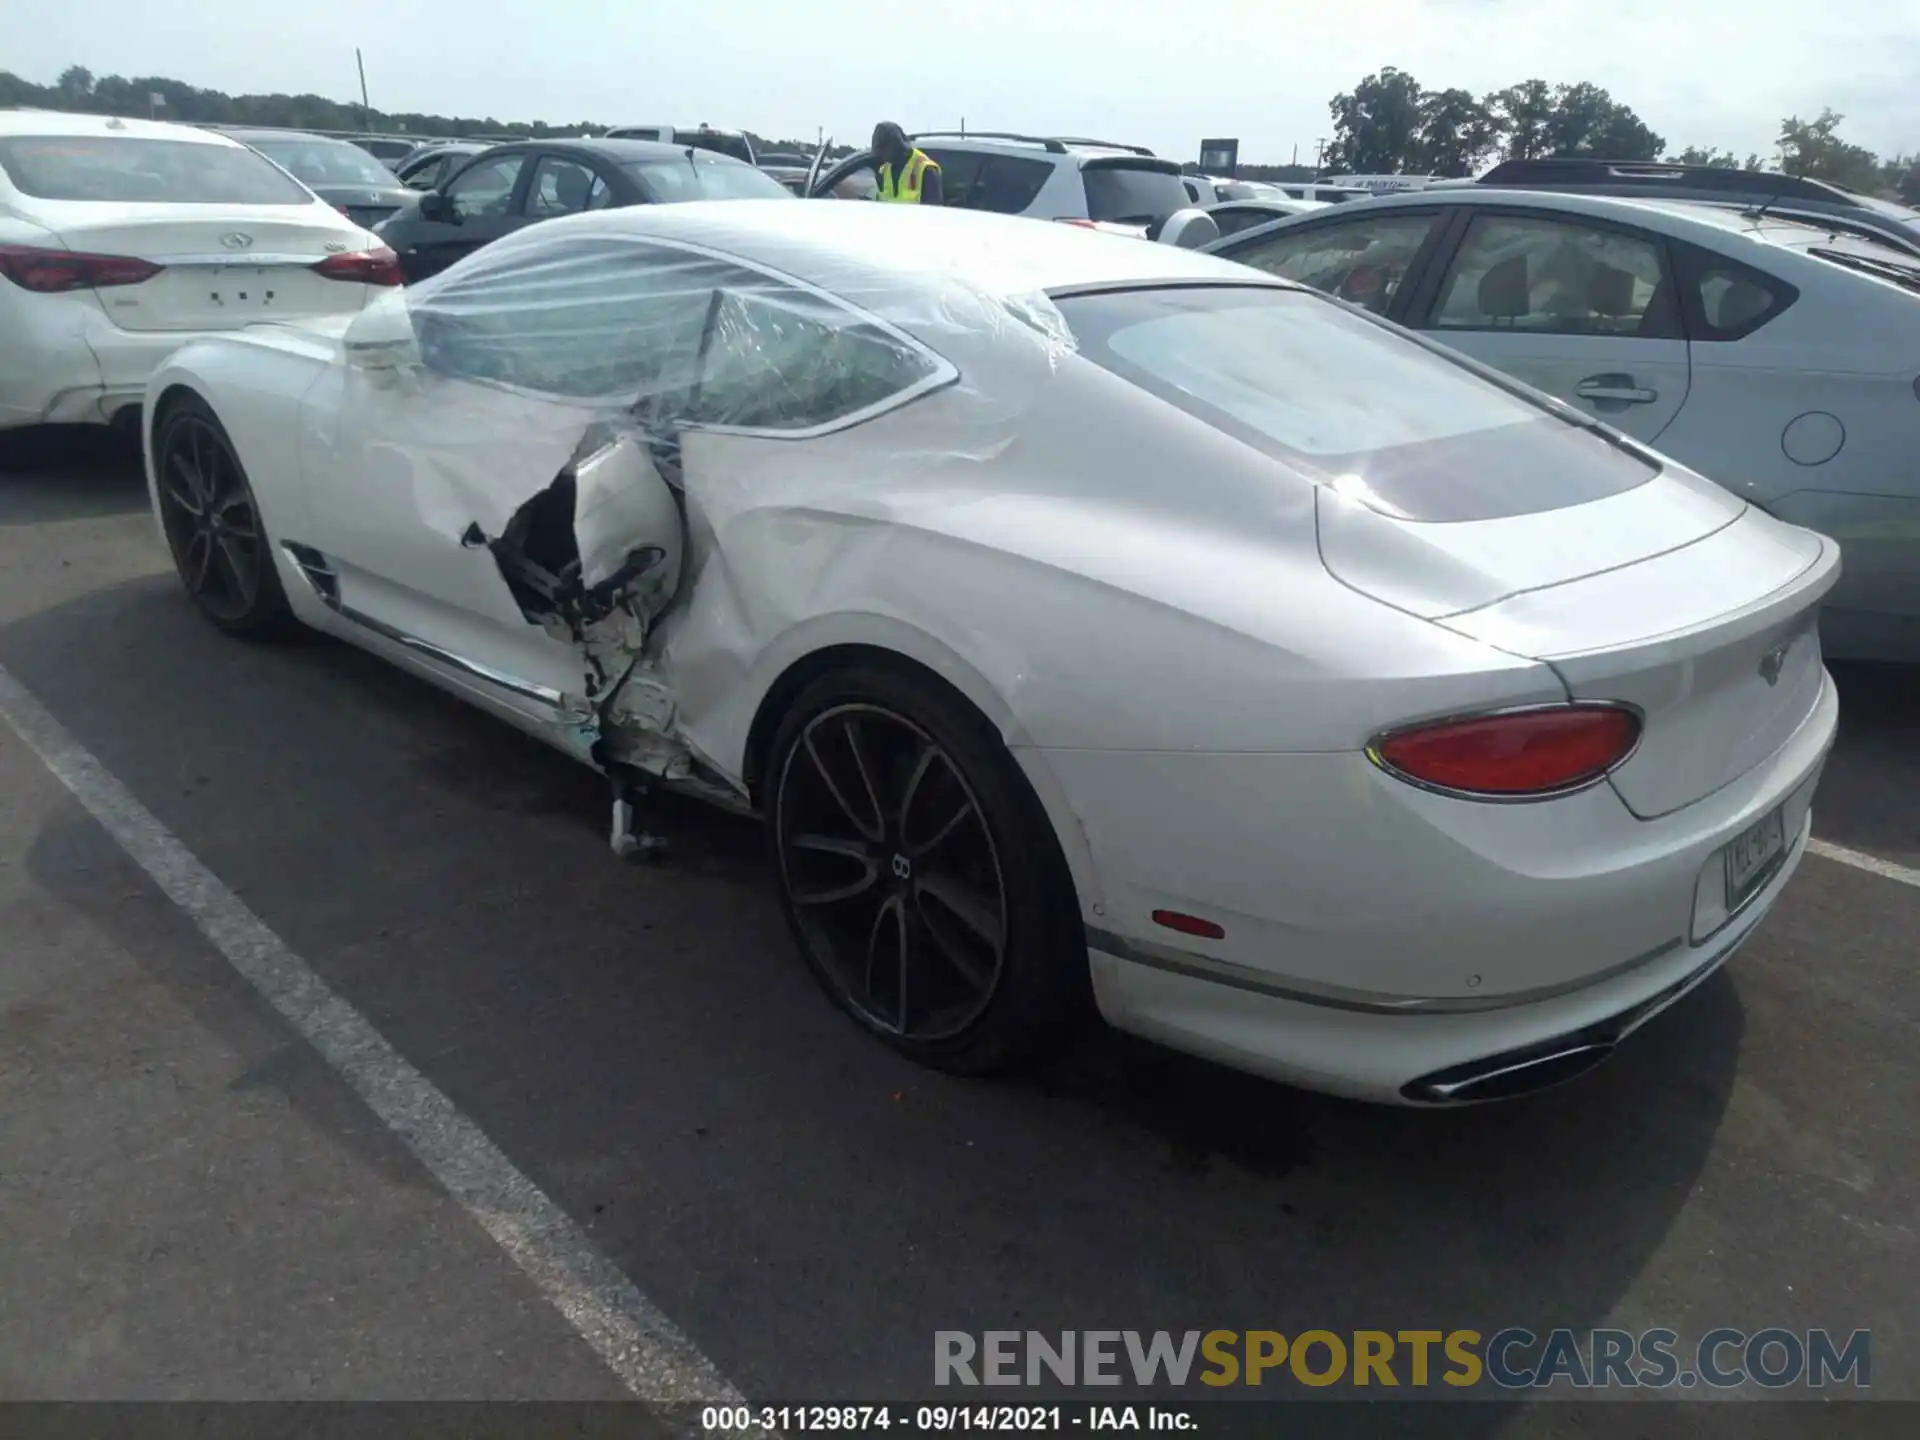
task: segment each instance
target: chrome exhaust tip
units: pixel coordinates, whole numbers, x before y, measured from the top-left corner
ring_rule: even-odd
[[[1463,1104],[1521,1097],[1559,1085],[1600,1065],[1617,1047],[1613,1039],[1574,1039],[1570,1038],[1457,1066],[1416,1079],[1402,1088],[1401,1095],[1412,1102],[1431,1105]]]

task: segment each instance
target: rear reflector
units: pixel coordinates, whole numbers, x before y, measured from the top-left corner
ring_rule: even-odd
[[[1476,798],[1541,798],[1570,791],[1599,780],[1631,754],[1642,728],[1636,712],[1612,705],[1569,704],[1454,720],[1398,731],[1371,744],[1367,754],[1388,772],[1427,788]]]
[[[404,283],[404,276],[395,253],[385,245],[371,250],[332,255],[311,267],[318,273],[328,278],[379,286],[396,286]]]
[[[1181,933],[1209,939],[1225,939],[1225,929],[1216,923],[1196,916],[1161,909],[1152,911],[1152,919],[1156,924]]]
[[[89,288],[102,288],[138,284],[159,273],[163,267],[139,258],[0,244],[0,274],[19,287],[37,293],[60,293]]]
[[[1083,228],[1098,229],[1098,225],[1093,220],[1082,218],[1056,217],[1056,222]]]

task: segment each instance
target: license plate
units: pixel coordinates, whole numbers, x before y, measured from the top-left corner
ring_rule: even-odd
[[[1736,909],[1769,879],[1785,849],[1784,808],[1775,808],[1725,847],[1725,886],[1728,911]]]

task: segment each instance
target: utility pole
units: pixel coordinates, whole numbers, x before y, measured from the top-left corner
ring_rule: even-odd
[[[1324,156],[1329,140],[1323,137],[1316,141],[1316,174],[1324,170]]]
[[[1295,141],[1292,152],[1292,156],[1290,162],[1290,167],[1297,167],[1298,157],[1298,145]]]
[[[362,98],[363,118],[363,128],[371,131],[370,108],[368,98],[362,51],[356,46],[356,64],[358,71]]]

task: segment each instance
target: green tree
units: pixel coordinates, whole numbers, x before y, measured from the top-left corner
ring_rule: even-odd
[[[1627,160],[1655,160],[1665,148],[1665,141],[1651,130],[1629,107],[1615,102],[1605,89],[1589,82],[1556,87],[1546,129],[1548,153],[1555,156],[1591,156]]]
[[[1882,190],[1910,206],[1920,207],[1920,154],[1891,159],[1884,163],[1882,174]]]
[[[1456,88],[1423,93],[1420,104],[1420,126],[1408,167],[1418,172],[1446,176],[1463,176],[1473,173],[1484,159],[1498,148],[1502,125],[1489,103],[1477,99],[1468,91]]]
[[[1422,88],[1413,76],[1390,66],[1361,80],[1352,91],[1339,94],[1329,104],[1335,136],[1322,159],[1326,170],[1357,174],[1400,172],[1413,160],[1424,123]]]
[[[1872,192],[1878,189],[1882,178],[1880,159],[1866,148],[1842,141],[1837,132],[1844,116],[1824,107],[1818,119],[1808,122],[1794,116],[1783,119],[1778,144],[1781,168],[1788,174],[1821,180],[1857,191]]]
[[[1553,90],[1544,80],[1530,79],[1489,96],[1489,108],[1500,124],[1504,142],[1502,154],[1505,159],[1530,159],[1549,154],[1548,128],[1554,112]]]
[[[73,100],[82,100],[91,95],[94,87],[94,78],[91,71],[84,67],[75,65],[63,71],[56,82],[55,89],[61,96]]]
[[[1673,163],[1682,165],[1732,169],[1741,168],[1741,163],[1735,153],[1690,146],[1675,155],[1665,157]]]

